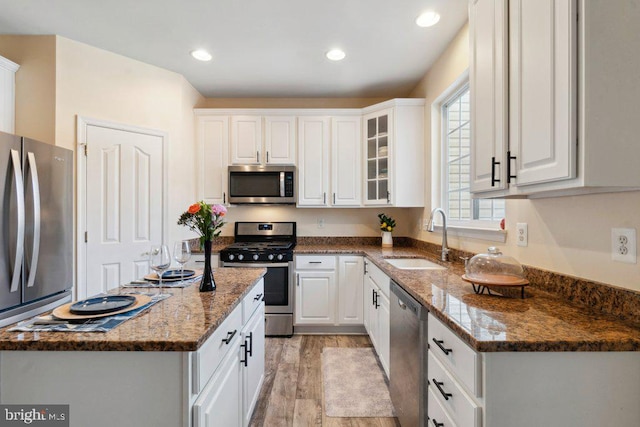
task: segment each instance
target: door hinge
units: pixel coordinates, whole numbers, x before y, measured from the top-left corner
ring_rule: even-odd
[[[84,240],[86,244],[88,241],[88,233],[86,230],[84,234]]]
[[[84,151],[84,155],[87,156],[88,148],[87,149],[87,144],[84,144],[83,147]]]

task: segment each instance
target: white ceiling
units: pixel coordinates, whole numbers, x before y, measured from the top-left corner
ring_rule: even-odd
[[[180,73],[205,97],[384,97],[405,96],[417,83],[467,20],[467,0],[83,0],[0,0],[0,34],[55,34]],[[416,16],[427,10],[434,10],[441,14],[441,21],[432,28],[420,28],[415,23]],[[188,53],[195,48],[204,48],[213,54],[213,60],[205,63],[194,60]],[[327,61],[325,51],[338,46],[347,52],[346,60],[338,62]]]

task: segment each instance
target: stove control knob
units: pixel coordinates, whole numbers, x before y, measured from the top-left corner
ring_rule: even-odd
[[[241,254],[238,255],[238,260],[241,261],[244,259],[244,256]]]
[[[231,261],[233,261],[235,257],[233,254],[229,254],[228,256],[228,260]]]
[[[278,254],[277,256],[277,260],[279,260],[279,261],[283,259],[283,255],[282,254]]]
[[[258,254],[254,254],[252,257],[254,261],[257,261],[259,259],[259,255]]]
[[[274,255],[273,254],[269,254],[268,256],[268,260],[270,260],[270,261],[274,259]]]

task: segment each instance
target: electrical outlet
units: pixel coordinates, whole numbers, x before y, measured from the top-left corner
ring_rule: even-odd
[[[325,222],[324,218],[318,218],[317,221],[317,228],[321,229],[325,227]]]
[[[615,261],[633,264],[637,263],[636,254],[637,247],[636,236],[636,230],[631,228],[611,228],[611,238],[612,246],[611,259]]]
[[[528,224],[526,223],[517,223],[516,226],[516,230],[517,246],[527,247],[528,245]]]

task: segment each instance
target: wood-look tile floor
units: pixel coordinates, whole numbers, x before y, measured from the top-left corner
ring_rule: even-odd
[[[368,336],[346,335],[297,335],[290,338],[266,338],[265,380],[249,427],[286,427],[290,426],[303,427],[309,426],[346,427],[400,427],[396,418],[343,418],[329,417],[325,416],[321,366],[321,352],[323,347],[372,347]]]

